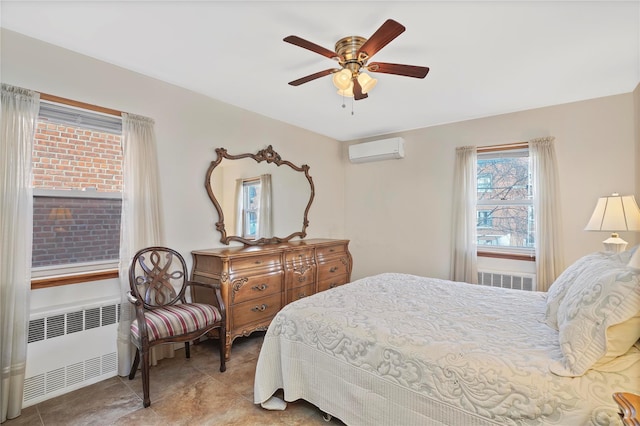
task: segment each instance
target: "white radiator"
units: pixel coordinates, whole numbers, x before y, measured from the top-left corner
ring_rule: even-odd
[[[120,317],[120,299],[109,299],[83,303],[78,305],[50,308],[45,312],[38,312],[30,314],[25,382],[22,407],[26,407],[117,375],[117,330]]]
[[[478,284],[490,286],[531,291],[536,291],[536,275],[525,273],[498,271],[484,270],[482,271],[478,271]]]

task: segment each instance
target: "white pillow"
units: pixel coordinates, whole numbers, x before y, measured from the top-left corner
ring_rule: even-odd
[[[606,261],[599,260],[594,262],[578,276],[573,284],[568,289],[558,308],[559,341],[563,356],[562,363],[551,365],[551,372],[564,376],[580,376],[604,357],[615,357],[614,353],[607,355],[607,329],[612,326],[632,319],[640,310],[640,270],[631,268],[620,263],[619,259],[610,258]],[[615,350],[617,354],[626,352],[640,336],[637,332],[625,337],[628,347],[624,348],[617,342]]]
[[[603,252],[596,252],[588,255],[584,256],[576,261],[562,272],[560,276],[555,280],[547,291],[546,306],[544,321],[547,325],[556,330],[559,330],[557,319],[557,315],[558,309],[568,290],[576,280],[577,277],[587,269],[594,266],[594,263],[600,261],[608,261],[610,256]]]
[[[634,363],[640,361],[640,349],[635,345],[640,337],[640,311],[630,319],[618,324],[610,326],[606,332],[607,339],[606,344],[607,350],[604,356],[599,359],[592,367],[593,370],[609,372],[616,372],[624,370]]]

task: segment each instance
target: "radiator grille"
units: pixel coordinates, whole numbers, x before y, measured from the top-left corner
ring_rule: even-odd
[[[58,314],[30,320],[29,327],[28,343],[49,339],[69,334],[117,323],[120,319],[120,304],[113,304],[79,311],[68,312],[63,314]]]
[[[529,291],[536,291],[536,278],[534,274],[516,274],[507,272],[485,271],[478,271],[478,283],[482,285]]]
[[[121,317],[119,300],[112,299],[93,303],[87,305],[57,309],[32,315],[29,324],[28,336],[27,371],[24,386],[23,407],[29,406],[114,376],[117,374],[117,325]]]

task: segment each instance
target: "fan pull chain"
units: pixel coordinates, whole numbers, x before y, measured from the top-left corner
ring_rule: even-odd
[[[351,98],[351,114],[353,117],[354,113],[354,98]],[[343,94],[342,96],[342,105],[341,105],[343,109],[346,108],[345,100],[345,96]]]

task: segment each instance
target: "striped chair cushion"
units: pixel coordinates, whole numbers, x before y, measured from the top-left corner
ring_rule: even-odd
[[[218,309],[214,306],[205,304],[194,303],[184,304],[168,305],[159,309],[145,311],[145,317],[150,341],[184,334],[198,330],[218,321],[222,318]],[[137,342],[140,336],[137,318],[131,324],[131,330],[132,336]]]

